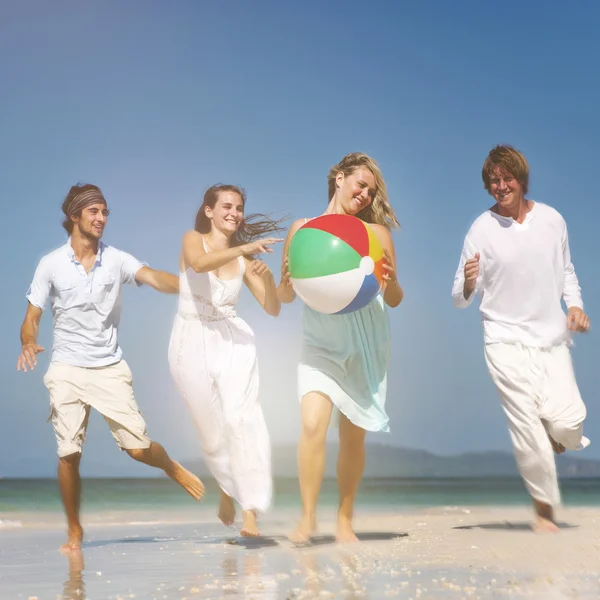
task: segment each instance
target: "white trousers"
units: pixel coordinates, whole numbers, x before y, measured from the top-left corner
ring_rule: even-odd
[[[554,506],[560,505],[560,498],[554,454],[548,435],[568,450],[581,450],[589,445],[589,440],[583,436],[583,422],[586,416],[586,410],[575,379],[569,348],[565,344],[547,349],[528,347],[517,344],[494,343],[485,345],[485,355],[489,371],[498,390],[507,419],[517,465],[529,493],[536,500]]]
[[[243,320],[237,317],[213,321],[187,320],[176,315],[169,347],[169,364],[172,377],[190,409],[199,433],[205,463],[223,491],[239,503],[243,510],[267,511],[271,501],[272,489],[270,445],[269,435],[258,398],[259,382],[258,364],[253,332]]]

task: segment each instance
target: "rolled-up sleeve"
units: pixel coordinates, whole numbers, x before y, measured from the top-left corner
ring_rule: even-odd
[[[37,266],[33,279],[27,292],[26,297],[29,303],[38,308],[43,310],[48,300],[50,294],[52,282],[52,272],[48,263],[47,259],[42,259]]]
[[[127,284],[134,284],[141,285],[141,283],[137,282],[135,278],[136,273],[143,267],[148,265],[145,263],[140,261],[132,255],[121,251],[121,273],[122,283]]]

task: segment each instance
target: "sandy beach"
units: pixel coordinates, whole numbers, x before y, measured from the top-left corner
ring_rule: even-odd
[[[440,507],[393,514],[380,511],[358,515],[356,524],[361,544],[337,545],[333,538],[333,510],[323,510],[320,533],[311,546],[297,549],[285,537],[296,515],[290,511],[276,511],[261,521],[266,538],[246,541],[219,524],[205,505],[199,514],[189,513],[153,520],[153,514],[105,514],[101,517],[88,516],[84,551],[67,557],[56,550],[64,538],[62,519],[17,515],[22,526],[5,522],[0,531],[0,598],[5,599],[127,599],[244,598],[248,599],[369,598],[527,598],[552,599],[600,597],[600,513],[594,507],[566,509],[560,511],[561,532],[556,535],[534,535],[527,526],[531,515],[529,507]]]

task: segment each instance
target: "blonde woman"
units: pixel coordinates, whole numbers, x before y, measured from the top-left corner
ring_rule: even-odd
[[[385,411],[386,385],[390,351],[390,330],[386,306],[395,307],[402,301],[403,291],[396,278],[394,248],[390,231],[399,224],[388,199],[384,180],[376,162],[365,154],[353,153],[346,156],[328,172],[328,206],[323,214],[343,214],[355,216],[370,224],[379,238],[387,258],[384,291],[363,308],[347,314],[331,315],[319,313],[305,305],[303,313],[303,334],[301,359],[298,369],[298,391],[301,403],[302,426],[298,451],[298,464],[303,511],[300,523],[289,539],[296,543],[308,543],[316,530],[316,507],[325,466],[326,434],[333,415],[339,419],[339,450],[337,470],[340,500],[337,522],[337,541],[342,542],[357,542],[352,523],[354,503],[365,465],[364,439],[367,431],[389,431],[388,417]],[[295,233],[309,219],[298,219],[290,228],[283,251],[282,279],[277,292],[282,303],[291,303],[296,296],[290,281],[287,258],[290,243]]]

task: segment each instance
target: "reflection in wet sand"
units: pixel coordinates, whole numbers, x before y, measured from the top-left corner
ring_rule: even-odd
[[[83,552],[79,550],[65,553],[68,563],[68,577],[65,581],[63,587],[63,594],[62,596],[64,600],[81,600],[86,598],[83,572],[85,567]]]

